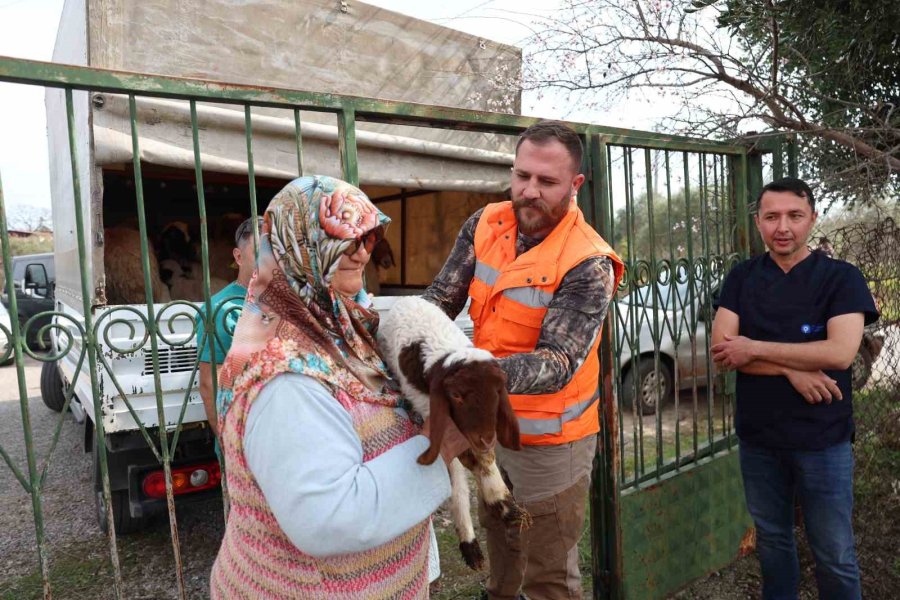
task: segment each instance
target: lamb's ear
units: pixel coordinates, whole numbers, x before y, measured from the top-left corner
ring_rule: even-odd
[[[429,435],[430,443],[429,447],[418,459],[418,463],[428,465],[433,464],[439,455],[441,443],[450,418],[449,398],[445,394],[443,387],[443,371],[433,374],[430,384],[429,393],[430,400],[429,409]]]
[[[500,385],[498,406],[497,413],[497,439],[501,446],[514,450],[521,450],[522,448],[520,437],[520,432],[517,419],[509,400],[504,376],[502,384]]]

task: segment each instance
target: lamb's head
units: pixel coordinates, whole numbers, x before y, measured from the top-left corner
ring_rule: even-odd
[[[431,446],[418,460],[423,464],[429,464],[437,458],[441,442],[448,420],[452,420],[475,452],[487,452],[496,441],[505,447],[517,450],[521,449],[518,423],[508,398],[506,387],[507,377],[494,359],[461,361],[435,365],[429,374],[430,390]]]
[[[183,270],[190,270],[190,263],[196,259],[196,253],[192,244],[192,240],[187,223],[180,221],[174,221],[165,225],[160,235],[160,257],[164,259],[172,259],[178,261]]]

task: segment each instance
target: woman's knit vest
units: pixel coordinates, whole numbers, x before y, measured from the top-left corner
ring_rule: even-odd
[[[280,373],[304,371],[293,363],[298,359],[288,359],[275,342],[268,345],[265,362],[249,367],[239,378],[221,431],[230,506],[224,538],[211,574],[211,595],[212,599],[275,598],[336,600],[345,599],[409,599],[426,598],[428,594],[427,560],[429,544],[428,521],[422,522],[392,541],[366,551],[318,559],[304,553],[292,544],[279,526],[249,468],[243,452],[243,438],[247,417],[254,401],[265,384]],[[361,441],[366,462],[416,434],[412,424],[392,407],[356,400],[340,390],[336,398],[349,413]],[[295,456],[283,460],[316,460],[316,456]]]

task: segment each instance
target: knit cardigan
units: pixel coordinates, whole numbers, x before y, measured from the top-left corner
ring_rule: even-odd
[[[391,541],[363,552],[318,558],[306,554],[293,545],[279,526],[250,470],[243,451],[243,437],[250,408],[264,385],[280,373],[294,372],[289,361],[270,344],[265,363],[253,373],[244,373],[235,384],[233,401],[223,422],[221,441],[227,469],[226,478],[230,506],[224,538],[211,574],[211,595],[213,599],[301,599],[342,600],[415,599],[428,597],[427,565],[429,546],[428,519]],[[356,400],[343,393],[337,393],[337,400],[349,413],[362,445],[364,461],[370,460],[416,434],[411,423],[390,407]],[[315,460],[315,457],[292,457],[291,460]]]

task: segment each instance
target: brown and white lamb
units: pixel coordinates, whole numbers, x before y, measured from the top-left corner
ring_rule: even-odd
[[[408,297],[398,300],[381,320],[377,336],[384,357],[390,370],[397,378],[405,395],[419,414],[430,419],[430,447],[417,459],[420,464],[432,464],[439,455],[439,449],[448,423],[451,419],[472,447],[448,465],[451,481],[451,514],[460,542],[460,550],[467,565],[473,569],[482,569],[484,558],[475,535],[470,510],[468,481],[463,466],[473,473],[480,496],[488,508],[509,524],[527,527],[531,524],[531,516],[516,504],[496,464],[493,446],[495,441],[507,448],[519,450],[521,445],[517,420],[508,399],[505,375],[494,357],[487,351],[475,348],[462,331],[436,306],[418,297]]]

